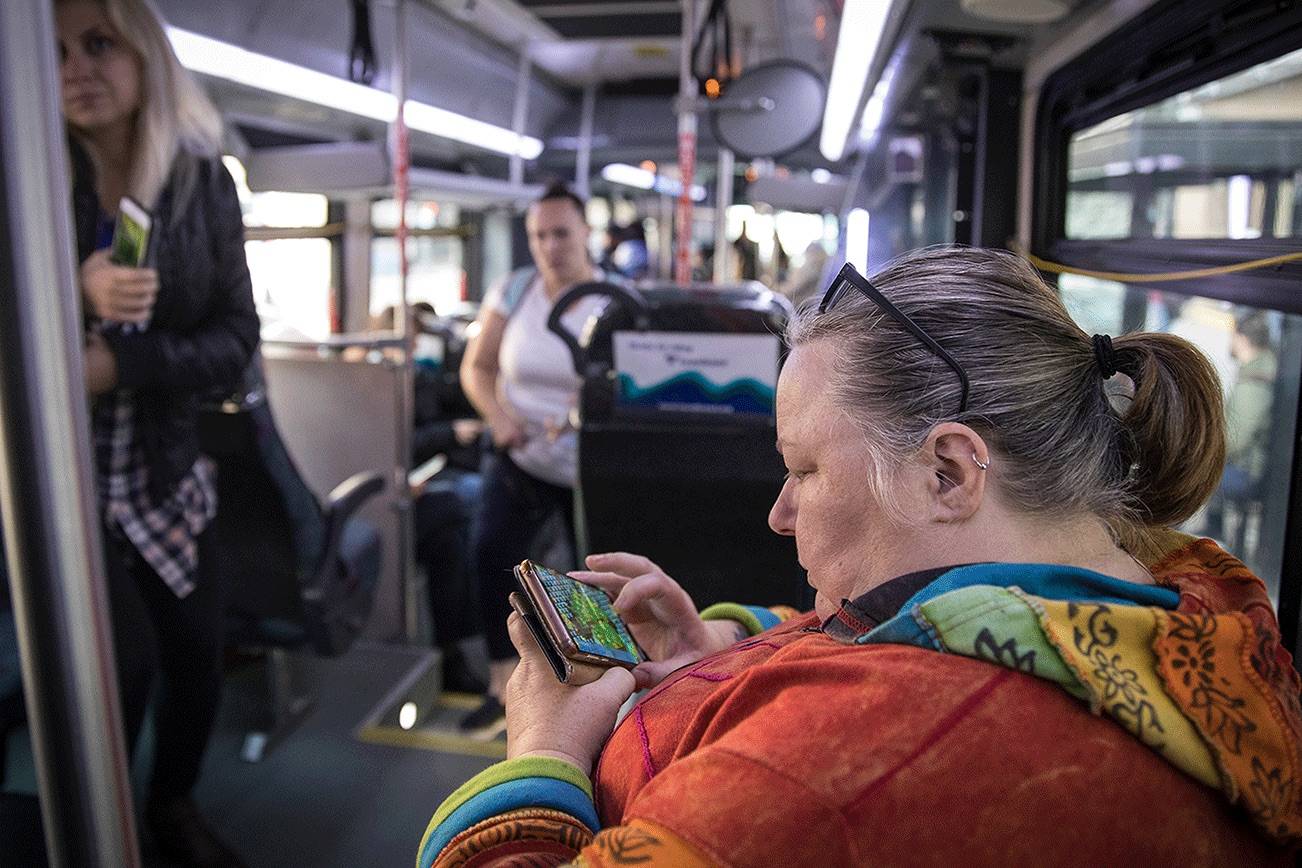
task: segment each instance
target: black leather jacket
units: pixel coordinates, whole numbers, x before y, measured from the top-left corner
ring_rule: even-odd
[[[172,183],[165,189],[153,214],[150,249],[153,266],[158,270],[160,285],[148,330],[129,334],[113,332],[106,336],[117,362],[119,387],[136,390],[136,436],[142,444],[152,492],[161,498],[192,466],[199,453],[196,426],[197,396],[235,383],[248,365],[259,340],[259,327],[245,255],[242,216],[233,180],[219,159],[200,160],[194,192],[179,219],[174,219]],[[89,158],[75,144],[71,147],[74,177],[73,204],[79,262],[94,252],[99,207]]]

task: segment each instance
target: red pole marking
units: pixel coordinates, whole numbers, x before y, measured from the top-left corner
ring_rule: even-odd
[[[694,177],[694,166],[696,147],[696,133],[689,131],[684,131],[679,133],[678,148],[678,159],[682,188],[677,203],[677,227],[675,259],[675,282],[682,284],[690,282],[691,276],[693,203],[691,193]]]

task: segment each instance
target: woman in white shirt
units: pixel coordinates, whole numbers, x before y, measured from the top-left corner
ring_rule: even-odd
[[[486,464],[480,510],[477,561],[483,622],[490,658],[490,691],[483,704],[463,721],[462,729],[480,738],[494,738],[505,729],[505,713],[499,698],[518,658],[506,629],[513,567],[526,557],[538,532],[559,513],[573,538],[573,488],[577,480],[577,436],[569,422],[581,386],[566,346],[546,326],[556,299],[575,284],[604,278],[590,260],[583,202],[563,185],[553,185],[527,210],[526,229],[534,268],[517,271],[488,290],[460,368],[462,388],[491,431],[494,450]],[[601,302],[590,297],[575,305],[561,321],[575,333]]]

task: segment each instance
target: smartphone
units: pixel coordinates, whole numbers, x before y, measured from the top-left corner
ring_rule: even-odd
[[[576,667],[604,669],[617,666],[631,669],[647,658],[614,608],[604,591],[532,562],[526,560],[514,569],[523,593],[511,594],[511,604],[520,614],[540,645],[559,680],[568,684],[576,680]]]
[[[147,257],[152,219],[146,210],[140,204],[130,197],[123,197],[120,201],[110,249],[110,260],[116,264],[134,267],[141,267]]]

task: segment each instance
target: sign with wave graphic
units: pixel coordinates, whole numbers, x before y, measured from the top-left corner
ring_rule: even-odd
[[[680,332],[617,332],[613,337],[619,403],[624,406],[683,412],[773,414],[780,347],[778,336],[769,334],[731,334]]]

